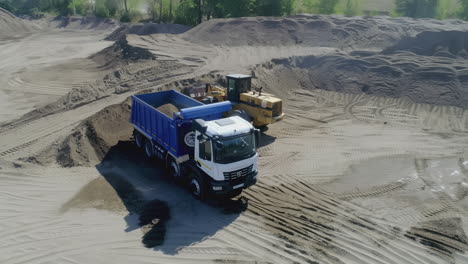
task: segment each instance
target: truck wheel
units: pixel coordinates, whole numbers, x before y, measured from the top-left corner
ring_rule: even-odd
[[[154,155],[153,145],[152,144],[150,140],[146,140],[145,143],[145,151],[146,155],[148,158],[152,158]]]
[[[179,182],[181,181],[181,172],[179,164],[173,158],[169,156],[167,159],[167,167],[169,171],[171,177],[174,181]]]
[[[134,133],[135,142],[138,148],[142,148],[143,147],[144,139],[144,138],[141,133],[135,130]]]
[[[236,110],[232,112],[230,116],[238,116],[247,121],[247,122],[251,122],[252,120],[251,118],[245,110]]]
[[[190,190],[192,194],[196,199],[204,201],[206,197],[206,187],[204,182],[201,176],[195,173],[196,172],[191,172],[190,175],[190,185],[189,183]]]

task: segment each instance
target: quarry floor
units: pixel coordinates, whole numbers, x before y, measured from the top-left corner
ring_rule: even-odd
[[[0,123],[0,241],[0,263],[349,263],[468,263],[468,240],[465,233],[468,227],[468,112],[455,107],[418,104],[402,99],[326,91],[293,85],[287,80],[269,88],[284,100],[285,120],[272,125],[264,134],[259,152],[259,182],[232,201],[202,203],[192,198],[187,190],[169,181],[159,163],[144,160],[127,138],[119,138],[100,162],[92,166],[63,167],[56,163],[56,157],[44,149],[56,148],[85,120],[100,113],[103,108],[124,102],[134,91],[107,94],[98,100],[71,108],[44,114],[40,111],[22,118],[25,113],[58,100],[74,87],[87,86],[112,71],[132,73],[150,66],[145,62],[131,62],[119,69],[100,68],[89,56],[113,43],[102,40],[105,32],[77,31],[57,31],[0,44]],[[149,75],[164,71],[153,88],[210,73],[247,72],[245,68],[281,57],[335,53],[333,48],[289,47],[277,48],[257,46],[227,47],[196,45],[171,36],[129,36],[129,41],[158,55],[162,61],[177,61],[179,72],[166,74],[174,66],[159,67]],[[261,80],[273,79],[276,73],[267,69],[256,72]],[[129,84],[142,85],[141,80],[130,79]],[[141,215],[148,216],[155,221],[145,222]],[[36,162],[35,158],[49,161]]]

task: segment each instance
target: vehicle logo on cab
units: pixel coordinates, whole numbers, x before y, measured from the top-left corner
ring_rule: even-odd
[[[195,145],[195,132],[191,131],[192,132],[189,132],[185,135],[184,140],[185,144],[190,147],[194,147]]]

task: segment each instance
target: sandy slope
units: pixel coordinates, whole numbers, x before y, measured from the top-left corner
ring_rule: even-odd
[[[78,88],[93,85],[102,73],[95,62],[87,59],[88,56],[112,44],[103,40],[108,32],[117,26],[112,23],[105,23],[101,21],[81,20],[74,22],[48,18],[37,21],[20,20],[12,15],[6,16],[0,12],[0,19],[8,19],[8,25],[17,25],[9,20],[13,19],[27,25],[36,25],[36,31],[29,32],[20,39],[4,38],[5,42],[0,42],[0,56],[2,60],[0,67],[0,123],[15,119],[32,110],[57,100],[68,93],[73,88]],[[12,32],[23,32],[19,29],[11,29]],[[39,24],[43,28],[38,32]],[[0,28],[5,29],[1,24]]]
[[[443,85],[421,79],[415,97],[405,96],[381,88],[380,81],[388,81],[396,91],[405,91],[408,80],[397,83],[383,71],[369,71],[385,62],[393,67],[402,55],[380,50],[400,44],[399,51],[419,45],[402,45],[429,29],[466,31],[466,23],[382,18],[345,18],[321,16],[302,16],[283,19],[260,18],[211,21],[181,35],[131,35],[89,58],[102,70],[87,78],[99,84],[73,89],[55,102],[37,100],[48,104],[0,128],[0,237],[0,263],[13,263],[319,263],[466,263],[468,216],[466,202],[468,191],[468,111],[456,106],[467,97],[440,101],[435,105],[416,97],[438,90]],[[237,199],[228,202],[203,204],[191,198],[186,190],[168,181],[159,163],[145,160],[130,140],[128,96],[136,92],[176,89],[218,80],[220,74],[233,71],[255,74],[255,86],[262,86],[284,99],[285,120],[270,127],[262,139],[259,182]],[[419,64],[405,68],[405,77],[427,64],[462,71],[466,61],[461,50],[448,49],[449,57],[411,51],[403,58]],[[467,89],[459,75],[450,75],[452,94],[462,95]],[[333,62],[367,61],[366,70],[357,71]],[[323,37],[334,29],[346,30],[349,35],[338,42]],[[335,50],[344,47],[373,48],[373,51],[347,52]],[[67,63],[90,72],[86,67],[66,58],[59,64]],[[77,78],[68,68],[55,70],[59,73]],[[4,70],[19,71],[13,63]],[[224,32],[232,33],[233,39],[225,39]],[[297,39],[288,34],[304,37],[297,46]],[[362,83],[369,83],[369,89],[361,90]],[[46,74],[44,80],[50,82],[53,74]],[[27,84],[16,89],[29,89]]]
[[[9,12],[4,9],[0,8],[0,42],[9,39],[13,39],[21,37],[31,33],[39,29],[38,26],[28,21],[22,20],[18,18]]]

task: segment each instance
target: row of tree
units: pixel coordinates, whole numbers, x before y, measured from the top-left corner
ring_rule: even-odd
[[[445,0],[395,0],[396,10],[397,14],[399,15],[416,18],[437,18],[441,19],[448,18],[460,18],[468,21],[468,0],[458,0],[459,9],[453,10],[450,9],[451,1]]]
[[[181,0],[176,11],[176,22],[179,23],[192,25],[201,23],[204,20],[208,20],[212,18],[242,17],[247,16],[276,16],[289,15],[293,13],[295,0],[239,0],[235,1],[229,0]]]
[[[77,14],[119,18],[123,21],[140,20],[144,17],[143,13],[147,14],[151,21],[163,23],[177,23],[189,25],[195,25],[212,18],[221,18],[251,16],[276,16],[289,15],[299,10],[311,13],[331,14],[335,13],[339,0],[0,0],[0,6],[17,14],[25,14],[32,15],[44,12],[65,15]],[[441,18],[440,14],[441,4],[448,0],[395,0],[396,14],[404,16],[419,18],[425,17],[430,18]],[[362,0],[342,0],[345,4],[342,12],[348,16],[358,15],[357,5]],[[459,0],[460,10],[452,15],[468,20],[468,0]]]
[[[184,24],[194,25],[205,19],[215,18],[236,17],[256,15],[273,16],[290,15],[293,11],[295,0],[0,0],[0,6],[14,13],[30,15],[44,13],[51,13],[63,15],[69,15],[76,14],[85,15],[92,14],[103,17],[118,17],[124,20],[137,16],[143,12],[145,12],[150,16],[151,20],[163,22],[172,22],[177,21]]]

